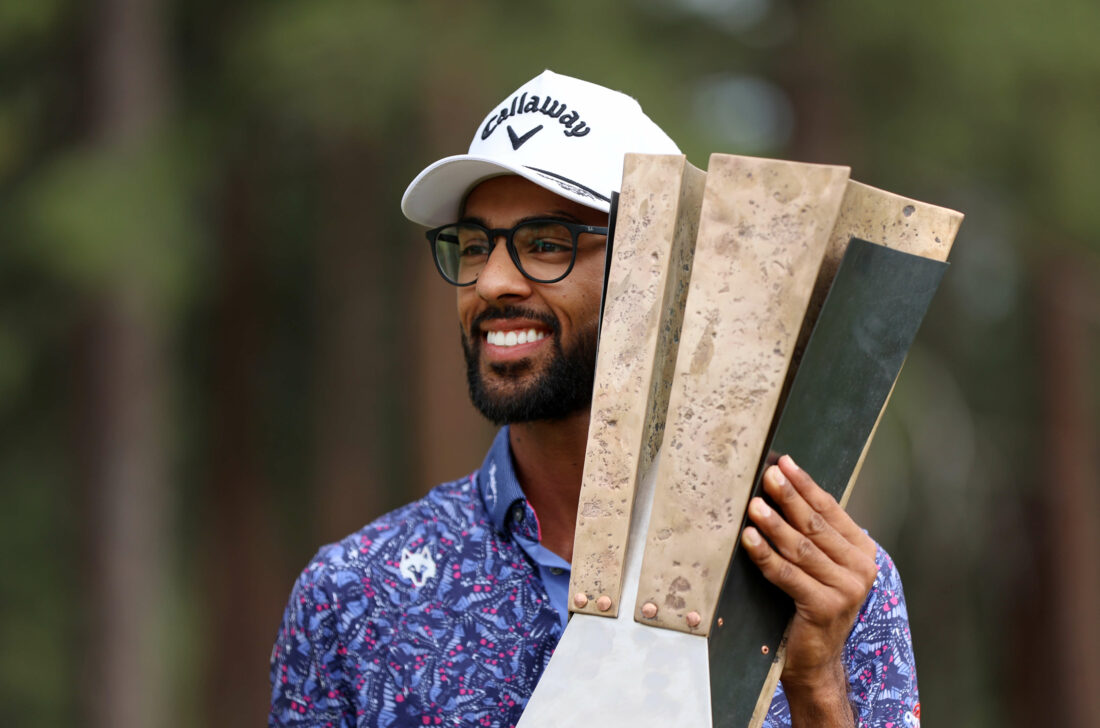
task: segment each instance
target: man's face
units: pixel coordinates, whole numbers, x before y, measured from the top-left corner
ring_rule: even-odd
[[[458,289],[458,307],[470,391],[475,407],[496,424],[558,419],[589,407],[594,374],[600,298],[604,268],[605,237],[583,233],[580,237],[575,266],[566,278],[554,284],[536,283],[524,277],[512,262],[500,238],[474,285]],[[607,214],[563,198],[518,176],[495,177],[476,186],[467,198],[463,218],[491,229],[511,227],[529,218],[553,218],[589,225],[607,225]]]

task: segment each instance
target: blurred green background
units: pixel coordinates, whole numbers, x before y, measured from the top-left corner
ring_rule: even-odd
[[[419,230],[399,215],[399,196],[418,169],[442,155],[463,151],[483,114],[519,84],[548,67],[635,95],[700,168],[715,151],[847,164],[859,181],[967,212],[950,270],[904,372],[850,507],[891,552],[905,577],[926,721],[965,726],[1095,725],[1100,711],[1100,512],[1098,488],[1100,253],[1100,5],[1095,0],[886,3],[867,0],[594,0],[547,3],[342,0],[5,0],[0,6],[0,715],[5,726],[258,726],[267,712],[267,657],[291,582],[318,546],[479,463],[492,432],[466,404],[450,287],[436,278]]]

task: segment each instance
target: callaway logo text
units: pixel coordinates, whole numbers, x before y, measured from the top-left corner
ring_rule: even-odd
[[[489,118],[481,134],[482,141],[486,139],[506,120],[519,114],[538,112],[555,119],[564,126],[563,133],[568,137],[579,137],[587,135],[591,129],[581,118],[576,110],[567,110],[567,105],[547,96],[540,100],[539,96],[524,94],[511,98],[511,104],[500,109],[498,113]]]

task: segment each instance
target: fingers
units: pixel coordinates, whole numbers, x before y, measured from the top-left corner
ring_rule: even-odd
[[[775,548],[767,543],[756,544],[749,552],[766,576],[798,601],[800,597],[810,598],[814,582],[830,586],[840,586],[844,580],[844,569],[826,554],[814,539],[798,531],[785,521],[783,516],[767,505],[763,499],[755,498],[750,502],[749,516],[758,531],[763,533]]]
[[[777,466],[768,467],[764,475],[764,490],[780,508],[789,523],[801,533],[810,538],[833,560],[846,565],[875,556],[875,544],[839,505],[831,495],[817,485],[809,474],[799,468],[788,454],[780,458]],[[852,553],[853,547],[863,554]]]
[[[797,602],[808,602],[814,599],[815,583],[802,567],[778,553],[764,540],[756,527],[748,526],[742,532],[742,545],[767,579],[788,594]],[[753,499],[749,509],[750,517],[755,521],[766,521],[770,518],[775,518],[774,514],[761,499]]]
[[[764,489],[781,511],[784,518],[800,536],[809,540],[832,560],[844,562],[850,558],[851,545],[827,517],[827,504],[815,496],[822,495],[831,502],[828,494],[818,488],[803,471],[791,471],[792,477],[788,478],[779,466],[771,466],[765,472],[763,480]],[[768,534],[769,538],[785,535],[792,539],[794,534],[784,533]],[[807,547],[796,542],[796,547],[803,550]],[[794,481],[799,481],[800,488],[795,486]]]
[[[764,489],[780,510],[770,509],[761,498],[753,498],[747,512],[755,527],[751,535],[747,528],[742,540],[749,554],[758,564],[767,577],[798,600],[798,593],[808,594],[815,584],[829,586],[847,591],[853,588],[853,578],[869,587],[876,574],[875,556],[876,546],[829,494],[820,488],[807,473],[798,468],[789,456],[783,456],[777,466],[768,467],[764,477]],[[774,549],[759,538],[760,532],[774,545]]]
[[[809,474],[802,470],[789,455],[782,455],[778,461],[778,465],[768,469],[772,472],[772,479],[765,473],[765,488],[774,499],[778,496],[771,490],[776,488],[783,490],[782,483],[772,482],[769,489],[769,480],[781,480],[785,477],[811,509],[816,513],[849,543],[853,544],[870,557],[874,558],[876,548],[873,541],[851,518],[831,495],[817,485]],[[787,513],[785,504],[782,509]],[[798,520],[799,525],[805,523]],[[790,500],[790,494],[785,494]]]
[[[850,622],[874,581],[876,569],[873,557],[852,565],[841,565],[828,558],[810,538],[799,533],[761,499],[755,497],[750,504],[749,515],[755,525],[746,527],[742,533],[742,545],[765,577],[793,599],[799,612],[811,615],[810,620],[828,625],[839,619],[850,627]],[[775,548],[762,538],[761,531],[774,544]],[[849,546],[850,550],[858,552],[855,547]]]

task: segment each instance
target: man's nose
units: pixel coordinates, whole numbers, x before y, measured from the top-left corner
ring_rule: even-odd
[[[530,282],[519,270],[509,255],[507,248],[502,237],[494,246],[484,267],[478,276],[476,287],[479,296],[490,302],[508,298],[525,298],[531,293]]]

